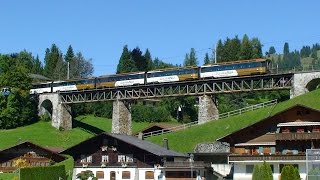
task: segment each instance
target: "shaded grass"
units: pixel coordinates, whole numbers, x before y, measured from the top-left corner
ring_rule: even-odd
[[[16,175],[17,177],[19,176],[15,173],[0,173],[0,180],[12,180]]]
[[[57,130],[51,126],[51,122],[44,122],[42,121],[26,126],[8,130],[0,130],[0,149],[8,148],[15,145],[21,141],[30,141],[44,147],[52,147],[67,148],[79,143],[93,136],[102,132],[111,132],[112,121],[109,119],[90,116],[82,116],[76,118],[73,122],[74,128],[70,130],[62,131]],[[133,131],[137,131],[144,128],[150,124],[148,123],[137,123],[133,122],[132,127]]]
[[[278,104],[274,106],[256,110],[239,115],[227,118],[214,121],[204,124],[195,126],[185,130],[152,137],[148,138],[147,140],[157,144],[162,145],[163,138],[168,138],[169,142],[169,148],[176,151],[184,153],[193,151],[197,144],[209,142],[213,142],[222,137],[236,131],[240,129],[251,125],[263,119],[273,115],[297,104],[301,104],[316,109],[320,109],[320,89],[314,91],[292,99]]]

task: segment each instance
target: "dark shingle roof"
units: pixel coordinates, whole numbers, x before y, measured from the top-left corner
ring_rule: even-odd
[[[147,141],[139,139],[139,138],[132,136],[119,134],[103,133],[106,134],[108,136],[110,136],[117,139],[132,145],[149,152],[158,156],[167,157],[189,157],[185,154],[179,153],[165,148]]]

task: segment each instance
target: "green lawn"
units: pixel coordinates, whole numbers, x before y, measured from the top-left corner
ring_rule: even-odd
[[[0,180],[12,180],[16,175],[18,178],[18,174],[12,173],[0,173]]]
[[[67,148],[72,146],[82,141],[102,132],[111,132],[111,120],[109,119],[90,116],[82,116],[77,118],[73,123],[74,128],[72,130],[60,131],[52,127],[50,122],[38,122],[30,125],[9,130],[0,130],[0,149],[8,148],[15,145],[20,141],[30,141],[44,147],[54,147]],[[133,132],[136,132],[144,128],[150,124],[148,123],[137,123],[133,122],[132,125]]]
[[[214,121],[201,125],[195,126],[191,128],[185,130],[152,137],[148,138],[147,140],[157,144],[162,145],[163,138],[168,138],[169,142],[169,148],[176,151],[185,153],[188,152],[192,152],[198,143],[213,142],[222,137],[235,131],[248,126],[263,119],[273,115],[290,107],[296,104],[300,104],[305,105],[311,107],[315,109],[320,109],[320,89],[314,91],[287,101],[280,103],[273,107],[269,107],[245,113],[244,114]]]

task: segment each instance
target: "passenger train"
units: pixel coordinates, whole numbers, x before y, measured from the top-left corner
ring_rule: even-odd
[[[194,67],[176,68],[133,73],[112,75],[95,77],[91,78],[77,80],[59,81],[47,82],[49,83],[34,84],[31,90],[30,89],[30,94],[64,91],[71,91],[93,89],[100,89],[107,88],[131,86],[148,84],[152,84],[181,81],[202,79],[213,78],[218,78],[239,76],[254,75],[265,74],[270,73],[271,67],[271,60],[267,59],[254,59],[250,60],[245,60],[229,62],[219,63],[211,65],[207,65],[198,67]]]

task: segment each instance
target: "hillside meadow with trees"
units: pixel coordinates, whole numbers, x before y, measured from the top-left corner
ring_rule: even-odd
[[[29,95],[29,90],[32,84],[36,80],[31,78],[30,74],[42,75],[52,80],[60,80],[84,78],[93,76],[94,68],[92,63],[92,59],[84,57],[82,52],[74,52],[71,44],[66,50],[64,55],[56,44],[51,44],[53,45],[45,50],[45,55],[43,60],[39,59],[39,56],[34,56],[26,50],[17,53],[5,54],[0,54],[0,86],[2,90],[0,96],[0,129],[8,129],[29,124],[38,121],[42,118],[37,117],[37,100]],[[263,53],[262,50],[263,45],[257,37],[251,38],[245,34],[241,39],[237,36],[233,38],[220,39],[217,43],[216,50],[210,48],[212,52],[206,52],[203,59],[198,59],[198,51],[192,47],[181,60],[181,64],[174,64],[168,63],[157,57],[153,57],[150,50],[146,49],[144,52],[138,47],[131,49],[126,45],[123,47],[115,73],[143,72],[145,71],[170,68],[181,68],[189,66],[197,66],[213,64],[215,61],[220,62],[233,61],[257,58],[268,58],[272,60],[273,64],[273,71],[288,71],[292,70],[316,68],[320,69],[320,44],[315,44],[308,46],[304,46],[299,50],[290,51],[289,43],[284,43],[283,52],[276,52],[275,46],[271,46],[267,52]],[[177,121],[180,123],[187,123],[197,120],[197,97],[176,97],[174,98],[164,98],[157,101],[134,101],[132,105],[132,119],[136,122],[162,122]],[[262,102],[274,99],[281,101],[289,99],[289,91],[275,91],[273,92],[255,92],[220,95],[215,96],[219,111],[221,113],[241,108],[245,106]],[[112,118],[112,102],[95,102],[97,103],[76,104],[72,105],[72,113],[74,117],[89,114],[100,117]],[[67,66],[69,65],[69,76]]]

